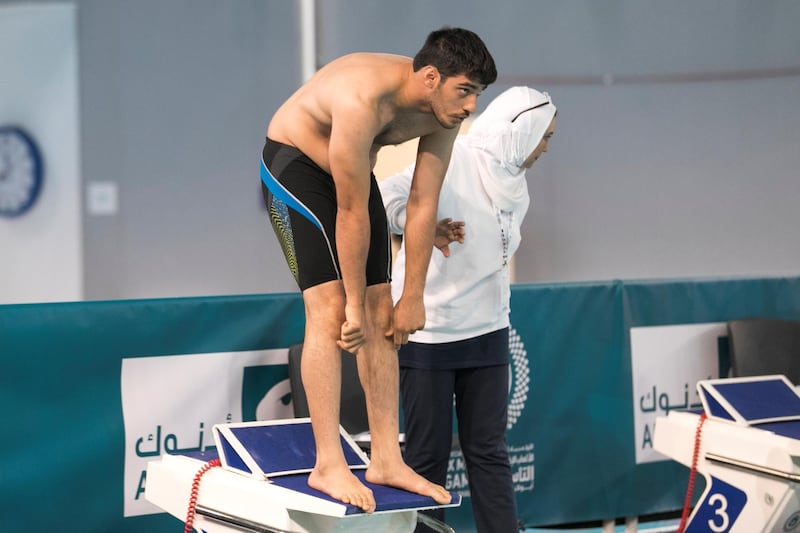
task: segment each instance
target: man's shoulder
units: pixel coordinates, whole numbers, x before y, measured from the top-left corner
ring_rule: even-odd
[[[330,72],[338,72],[347,73],[354,69],[358,70],[363,69],[376,69],[388,71],[395,69],[401,71],[411,65],[413,60],[408,57],[399,55],[383,53],[355,52],[337,58],[326,65],[323,69]]]
[[[330,63],[345,62],[381,63],[400,63],[407,64],[413,62],[412,58],[398,54],[375,52],[354,52],[339,57]]]
[[[408,79],[408,72],[412,64],[411,58],[399,55],[376,53],[359,52],[343,56],[335,60],[324,67],[325,72],[321,71],[319,81],[336,91],[336,97],[341,100],[387,102],[387,97],[390,101]]]

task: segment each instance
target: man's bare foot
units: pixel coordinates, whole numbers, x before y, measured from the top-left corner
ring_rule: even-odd
[[[436,502],[443,505],[451,502],[451,494],[443,487],[427,480],[418,474],[412,469],[403,463],[395,468],[387,469],[381,469],[372,462],[366,471],[366,480],[371,483],[390,486],[432,498]]]
[[[309,486],[347,504],[358,507],[368,513],[374,512],[376,505],[372,490],[363,484],[348,468],[336,469],[329,469],[324,472],[315,468],[309,476],[308,481]]]

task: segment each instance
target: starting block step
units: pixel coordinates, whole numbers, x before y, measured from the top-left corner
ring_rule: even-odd
[[[727,421],[746,426],[755,426],[766,423],[800,420],[800,398],[793,384],[783,375],[761,376],[702,380],[698,382],[697,387],[706,415],[711,419]]]
[[[782,375],[700,380],[696,386],[706,412],[672,411],[656,420],[654,440],[654,449],[689,467],[696,461],[696,470],[705,478],[705,489],[691,515],[685,533],[701,533],[711,531],[730,533],[783,533],[797,530],[800,520],[800,398],[795,387]]]
[[[354,470],[353,474],[372,490],[376,501],[376,512],[396,511],[413,509],[420,510],[442,507],[452,507],[460,504],[460,498],[457,494],[451,493],[452,503],[444,506],[437,503],[431,498],[384,485],[376,485],[365,480],[365,470]],[[296,474],[273,479],[273,483],[284,488],[333,502],[338,501],[308,486],[308,474]],[[360,508],[350,505],[346,505],[345,515],[364,514]]]
[[[309,417],[285,420],[224,424],[214,425],[213,430],[214,438],[223,468],[259,479],[272,479],[290,474],[311,473],[315,463],[315,443]],[[366,469],[370,460],[340,425],[340,441],[347,464],[352,469]]]
[[[185,520],[195,475],[211,460],[219,458],[223,467],[209,469],[201,478],[197,496],[195,526],[198,530],[210,533],[236,531],[303,533],[369,532],[410,533],[415,529],[419,510],[460,505],[460,496],[451,492],[451,503],[443,506],[428,497],[391,487],[366,482],[365,475],[369,460],[345,431],[340,428],[343,448],[352,472],[373,491],[376,501],[376,512],[367,514],[357,507],[345,504],[308,486],[308,476],[314,465],[314,443],[308,418],[220,425],[213,427],[217,449],[176,455],[166,455],[148,464],[145,498],[180,520]],[[453,531],[444,523],[441,532]]]

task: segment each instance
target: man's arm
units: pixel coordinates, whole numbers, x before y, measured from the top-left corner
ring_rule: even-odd
[[[339,346],[354,354],[364,342],[364,310],[366,290],[365,270],[370,238],[370,224],[368,210],[371,168],[370,161],[370,150],[379,125],[376,112],[363,102],[354,98],[348,101],[340,98],[331,113],[332,121],[329,148],[329,162],[336,189],[337,202],[336,245],[345,295],[345,322],[342,326]]]
[[[453,144],[457,133],[457,129],[443,131],[420,138],[415,168],[406,208],[406,221],[404,235],[406,258],[405,280],[402,295],[395,307],[393,325],[394,344],[398,346],[407,342],[409,334],[424,327],[425,317],[423,294],[427,271],[434,243],[439,193],[448,166]]]

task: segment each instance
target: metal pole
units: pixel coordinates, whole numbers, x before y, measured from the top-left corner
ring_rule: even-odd
[[[304,82],[311,78],[317,69],[316,28],[316,0],[299,0],[300,22],[301,52],[301,69],[302,81]]]

